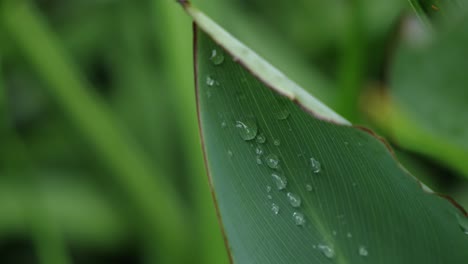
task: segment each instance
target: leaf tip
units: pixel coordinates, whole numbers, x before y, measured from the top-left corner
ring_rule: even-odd
[[[185,8],[191,5],[189,1],[187,0],[176,0],[177,3],[181,4],[183,8]]]

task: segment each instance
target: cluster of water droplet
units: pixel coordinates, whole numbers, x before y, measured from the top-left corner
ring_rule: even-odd
[[[280,159],[278,155],[274,153],[266,154],[263,144],[267,142],[266,136],[262,133],[260,133],[255,118],[242,118],[235,121],[234,127],[237,129],[240,136],[243,140],[257,143],[256,145],[252,143],[250,145],[254,148],[255,156],[255,160],[258,165],[263,165],[264,163],[272,170],[271,175],[272,182],[277,191],[281,191],[286,189],[288,182],[281,168]],[[299,208],[301,205],[301,199],[298,195],[291,192],[287,192],[286,197],[288,201],[293,208]],[[296,225],[301,226],[305,225],[306,221],[303,213],[296,211],[294,211],[292,215],[293,221]],[[280,206],[276,203],[272,201],[270,209],[274,215],[278,215],[280,212]],[[289,115],[289,111],[283,111],[275,116],[279,119],[282,120],[286,119]],[[270,200],[274,199],[271,194],[272,186],[267,185],[267,198]],[[280,145],[280,139],[273,139],[273,145],[278,146]]]
[[[221,65],[224,61],[224,54],[222,50],[214,49],[213,49],[209,58],[213,65],[217,66]],[[206,78],[205,82],[208,87],[210,87],[219,86],[220,84],[215,78],[215,77],[211,75],[207,75]],[[208,89],[207,89],[206,93],[208,98],[212,98],[212,90]]]
[[[264,134],[260,132],[255,118],[251,117],[237,119],[234,123],[234,127],[238,132],[242,140],[249,141],[254,151],[256,164],[261,165],[265,164],[270,169],[272,185],[266,185],[267,198],[271,201],[269,209],[273,215],[280,215],[281,209],[278,203],[274,201],[272,194],[273,190],[285,194],[287,201],[293,209],[292,216],[292,223],[299,227],[304,227],[307,221],[305,215],[299,210],[302,204],[302,200],[299,195],[290,191],[286,192],[288,181],[281,167],[281,159],[276,153],[267,153],[264,143],[267,143],[267,138]],[[312,247],[318,250],[327,258],[331,259],[336,256],[334,246],[326,243],[321,243]],[[309,164],[312,174],[319,174],[322,170],[322,164],[315,158],[309,156]],[[214,49],[210,60],[217,66],[222,63],[224,59],[223,55]],[[368,250],[364,245],[359,245],[356,251],[359,256],[366,257],[370,254]],[[291,115],[286,109],[285,111],[276,112],[275,116],[279,120],[285,120]],[[468,226],[464,218],[458,217],[460,225],[464,233],[468,234]],[[216,81],[210,77],[206,79],[208,86],[216,85]],[[309,182],[305,187],[306,191],[311,192],[315,189]],[[280,139],[271,139],[272,145],[280,146]],[[348,231],[345,236],[351,240],[353,235]],[[336,230],[332,230],[333,237],[338,235]],[[235,154],[229,150],[227,154],[231,157]],[[225,127],[228,125],[223,120],[221,127]]]
[[[326,257],[330,259],[334,258],[336,254],[335,250],[334,250],[333,246],[332,246],[325,244],[318,244],[316,247],[314,244],[313,248],[318,250]],[[366,257],[370,254],[369,253],[366,247],[362,245],[360,245],[357,250],[357,252],[360,256],[365,257]]]
[[[281,146],[281,139],[272,137],[270,140],[259,130],[256,119],[251,115],[246,117],[238,118],[233,122],[233,126],[237,131],[241,139],[249,142],[254,151],[256,165],[262,166],[265,165],[270,170],[271,180],[271,186],[267,184],[267,198],[271,200],[270,207],[271,212],[275,215],[280,215],[280,203],[274,201],[272,194],[273,189],[285,195],[286,200],[294,210],[292,212],[292,222],[298,226],[306,226],[306,217],[300,210],[302,203],[302,199],[298,194],[291,191],[285,191],[288,186],[288,178],[284,175],[284,171],[281,167],[281,157],[276,153],[267,151],[266,144],[268,140],[271,144],[277,147]],[[210,60],[214,66],[220,66],[224,61],[224,55],[222,51],[214,48],[211,53]],[[273,111],[273,116],[281,122],[290,118],[291,114],[285,107],[281,107],[278,111]],[[309,157],[311,169],[313,174],[317,174],[321,172],[322,168],[320,162],[313,157]],[[213,87],[219,84],[212,75],[206,76],[206,86]],[[321,250],[328,255],[334,255],[332,248],[321,247]],[[310,192],[314,190],[312,185],[309,183],[305,185],[306,191]],[[221,127],[225,129],[228,125],[224,119],[221,123]],[[228,150],[228,155],[231,159],[234,155],[233,151]]]

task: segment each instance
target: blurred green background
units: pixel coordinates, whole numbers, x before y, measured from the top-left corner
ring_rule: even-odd
[[[228,261],[205,174],[196,118],[192,50],[192,26],[189,18],[173,0],[0,0],[0,263],[224,263]],[[194,4],[308,90],[352,121],[377,129],[381,134],[388,135],[389,131],[371,118],[380,113],[368,108],[376,99],[372,95],[388,89],[388,69],[400,38],[403,18],[412,13],[410,4],[406,0],[308,1],[263,0],[193,0]],[[401,162],[434,189],[455,196],[464,206],[468,205],[468,187],[461,172],[418,151],[393,141]],[[437,19],[437,11],[430,6],[440,1],[422,1],[431,18]]]

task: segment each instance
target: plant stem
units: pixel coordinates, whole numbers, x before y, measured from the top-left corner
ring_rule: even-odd
[[[72,263],[67,252],[66,245],[58,227],[48,215],[46,208],[42,204],[41,197],[32,196],[30,201],[26,201],[27,203],[26,208],[29,208],[28,212],[32,213],[31,219],[31,225],[33,240],[36,247],[39,263],[44,264],[65,264]],[[36,193],[35,189],[33,192]]]
[[[96,157],[101,158],[111,171],[112,180],[123,189],[140,214],[141,221],[140,225],[147,229],[146,234],[153,239],[168,258],[172,258],[174,263],[181,259],[186,245],[186,226],[183,222],[184,216],[184,210],[179,196],[160,172],[156,170],[136,146],[131,143],[132,141],[114,119],[108,107],[93,93],[93,89],[86,84],[61,46],[59,41],[37,11],[24,1],[8,1],[3,1],[2,17],[7,29],[23,54],[35,68],[38,74],[44,81],[49,92],[68,115],[70,119],[94,148],[97,153]]]
[[[342,50],[342,58],[339,70],[339,82],[340,92],[338,96],[337,111],[353,123],[358,119],[358,106],[360,94],[364,81],[366,70],[366,44],[367,46],[366,35],[362,12],[362,0],[354,0],[349,3],[349,11],[348,13],[350,22],[346,32],[344,43]]]
[[[3,77],[3,60],[1,52],[0,55],[0,135],[3,139],[4,134],[6,130],[7,122],[7,97],[6,90]]]
[[[150,0],[155,20],[155,32],[161,45],[164,63],[167,65],[166,74],[171,87],[168,94],[175,107],[174,111],[177,124],[181,133],[182,144],[187,147],[183,157],[188,163],[189,176],[188,180],[192,189],[192,198],[195,208],[196,220],[198,227],[197,234],[200,258],[199,263],[213,263],[220,264],[228,262],[226,251],[222,239],[209,188],[208,181],[204,167],[197,119],[193,78],[193,43],[189,18],[175,1],[163,0]]]

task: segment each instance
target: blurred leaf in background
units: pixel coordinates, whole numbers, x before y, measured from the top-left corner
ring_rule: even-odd
[[[216,217],[203,164],[196,114],[193,71],[191,21],[173,0],[80,0],[1,0],[0,5],[0,263],[227,263],[228,259]],[[378,98],[367,95],[387,89],[412,89],[388,80],[389,65],[394,61],[394,48],[400,41],[400,18],[413,12],[410,3],[404,0],[315,1],[253,0],[198,0],[194,2],[227,29],[319,98],[353,121],[375,127],[387,135],[392,131],[368,115],[374,104],[363,99],[374,98],[373,102],[381,102]],[[414,164],[435,190],[457,195],[463,205],[468,205],[468,186],[456,166],[395,139],[408,164]],[[445,5],[435,3],[440,10],[433,10],[431,1],[420,1],[437,31],[452,31],[451,16],[442,14]],[[461,67],[432,62],[431,47],[420,53],[421,63],[412,67],[425,69],[430,63],[442,68]],[[412,80],[420,86],[407,93],[423,93],[425,73],[421,71],[421,76]],[[398,55],[396,62],[406,66],[405,55]],[[461,98],[446,95],[448,105]],[[460,59],[467,49],[459,48]],[[454,48],[449,44],[440,51]],[[462,6],[461,1],[449,1]],[[380,116],[381,110],[371,110]]]

